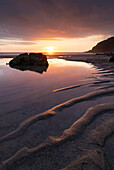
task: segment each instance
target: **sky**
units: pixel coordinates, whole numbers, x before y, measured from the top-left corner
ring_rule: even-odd
[[[35,51],[33,52],[47,51],[80,52],[89,50],[100,41],[114,35],[114,9],[113,11],[114,5],[114,0],[0,0],[0,52],[24,52]]]

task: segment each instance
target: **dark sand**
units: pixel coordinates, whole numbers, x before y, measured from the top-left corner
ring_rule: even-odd
[[[62,57],[67,60],[78,61],[83,61],[88,63],[92,63],[99,70],[98,74],[93,75],[94,81],[93,83],[83,83],[78,85],[74,85],[54,90],[54,93],[60,93],[68,91],[72,89],[79,88],[82,86],[95,87],[95,91],[86,94],[69,100],[58,105],[40,114],[36,114],[32,116],[24,121],[16,128],[12,132],[8,133],[0,138],[0,148],[1,164],[0,168],[4,170],[53,170],[66,169],[73,170],[71,169],[82,170],[105,170],[114,169],[114,143],[113,145],[114,137],[114,115],[114,70],[113,63],[108,63],[109,57],[107,56],[95,56],[73,56],[71,57],[67,56]],[[38,141],[39,136],[35,138],[30,138],[30,134],[35,133],[35,131],[43,126],[48,122],[54,126],[59,126],[62,125],[62,118],[58,121],[58,117],[64,115],[63,120],[65,115],[71,114],[72,113],[77,113],[74,117],[74,121],[68,128],[63,130],[63,132],[58,133],[59,129],[58,127],[56,129],[58,135],[48,137],[45,141],[40,140],[38,144],[34,142]],[[26,145],[27,137],[31,142],[30,146]],[[15,148],[17,147],[17,143],[19,146],[18,152],[15,152]],[[82,111],[81,117],[78,112]],[[6,157],[3,152],[8,153]],[[35,145],[34,147],[31,143],[35,143]],[[23,142],[26,147],[23,147]],[[55,124],[57,120],[58,124]],[[43,134],[40,137],[42,139]]]

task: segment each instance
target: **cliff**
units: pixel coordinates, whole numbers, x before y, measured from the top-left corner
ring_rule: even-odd
[[[87,51],[90,53],[111,53],[111,51],[114,51],[114,37],[111,37],[106,40],[100,42],[95,46],[92,48],[92,50]]]

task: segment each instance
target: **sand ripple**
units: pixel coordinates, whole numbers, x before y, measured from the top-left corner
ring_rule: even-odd
[[[46,119],[51,117],[55,115],[57,112],[62,110],[68,107],[70,107],[76,104],[77,103],[89,100],[94,99],[97,97],[100,97],[106,95],[110,95],[108,94],[113,95],[114,93],[114,88],[112,88],[112,89],[96,91],[89,93],[86,95],[69,100],[66,102],[56,106],[51,109],[39,114],[36,114],[36,115],[29,118],[21,123],[19,127],[15,130],[11,132],[0,138],[0,143],[1,143],[7,140],[10,140],[17,137],[25,132],[26,129],[34,123],[40,120]]]
[[[92,131],[89,138],[90,138],[90,143],[95,144],[102,146],[104,145],[107,138],[111,136],[114,132],[114,117],[111,117],[111,118],[102,123],[100,127],[99,125],[96,129],[92,130]]]
[[[10,158],[2,163],[1,167],[5,167],[6,165],[11,164],[13,163],[21,158],[23,158],[29,155],[44,149],[48,147],[56,145],[60,145],[66,142],[71,139],[80,137],[84,132],[88,125],[90,124],[98,117],[102,114],[103,114],[107,111],[114,110],[114,102],[112,103],[106,103],[94,106],[94,107],[89,108],[83,116],[72,125],[69,129],[65,130],[61,136],[57,138],[52,137],[48,138],[45,142],[41,144],[36,147],[30,149],[26,147],[23,148]],[[105,134],[104,133],[104,138],[108,137],[107,136],[107,130]],[[110,131],[111,134],[111,130],[113,131],[114,130],[112,128]]]
[[[103,151],[102,151],[98,149],[96,149],[92,150],[87,151],[87,153],[82,156],[78,158],[69,165],[66,167],[60,170],[84,170],[82,169],[87,170],[96,170],[100,169],[105,170],[111,170],[111,168],[109,164]]]

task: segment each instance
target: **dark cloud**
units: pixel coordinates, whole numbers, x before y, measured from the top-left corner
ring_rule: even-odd
[[[13,0],[0,0],[0,38],[20,38],[24,40],[30,40],[47,38],[60,38],[75,37],[73,38],[80,37],[84,37],[92,35],[114,35],[114,9],[113,11],[114,5],[114,0],[17,0],[19,1]]]
[[[37,45],[37,43],[35,42],[29,41],[31,42],[27,41],[19,41],[17,40],[16,42],[15,38],[13,42],[10,41],[5,43],[6,45],[10,44],[11,45]]]

